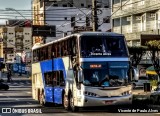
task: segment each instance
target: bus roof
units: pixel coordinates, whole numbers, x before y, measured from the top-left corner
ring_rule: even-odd
[[[122,34],[111,32],[81,32],[78,34],[83,35],[87,36],[85,35],[89,36],[96,35],[101,35],[114,36],[124,36]]]
[[[95,35],[100,36],[104,35],[103,36],[107,35],[105,36],[122,36],[124,35],[112,32],[79,32],[81,33],[76,33],[65,37],[54,40],[48,43],[42,45],[42,44],[35,46],[37,47],[32,47],[32,50],[43,47],[49,45],[50,45],[56,42],[67,39],[67,38],[75,36],[94,36]]]

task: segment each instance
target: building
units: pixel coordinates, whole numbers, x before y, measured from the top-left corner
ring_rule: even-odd
[[[134,45],[143,45],[148,41],[152,39],[160,39],[159,33],[160,23],[160,0],[112,0],[111,5],[112,3],[112,31],[115,32],[124,34],[129,45],[133,46]]]
[[[45,2],[41,0],[32,0],[33,20],[33,25],[56,25],[56,37],[46,37],[48,38],[40,37],[34,37],[33,43],[41,42],[42,44],[43,42],[46,43],[52,41],[55,39],[81,31],[91,31],[92,29],[92,0],[61,0],[53,1],[51,0],[47,2]],[[111,29],[111,25],[110,20],[111,13],[110,4],[110,0],[98,0],[97,5],[98,9],[97,12],[98,20],[98,24],[100,25],[98,30],[101,31],[107,31]]]
[[[22,27],[16,26],[12,27],[6,26],[2,26],[4,27],[0,27],[0,31],[1,45],[0,47],[2,48],[4,48],[0,50],[0,57],[3,57],[4,58],[6,63],[14,63],[15,61],[15,57],[16,59],[16,63],[20,63],[21,62],[20,60],[24,52],[28,52],[31,51],[32,45],[32,31],[31,27]],[[3,49],[3,53],[2,51]]]

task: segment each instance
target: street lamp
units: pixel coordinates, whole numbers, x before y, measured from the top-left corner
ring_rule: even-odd
[[[15,9],[11,8],[4,8],[9,11],[14,11],[21,15],[23,18],[27,20],[25,16],[23,16],[20,12]]]

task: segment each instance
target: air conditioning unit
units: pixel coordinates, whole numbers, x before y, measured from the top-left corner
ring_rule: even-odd
[[[141,20],[141,16],[136,16],[136,20]]]

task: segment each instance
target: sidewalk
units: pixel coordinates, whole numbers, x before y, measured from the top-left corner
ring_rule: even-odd
[[[19,74],[14,73],[14,75],[13,73],[11,77],[13,81],[16,80],[31,80],[28,75],[21,74],[23,75],[19,76]],[[7,79],[7,74],[6,73],[2,73],[2,78],[6,83]]]

